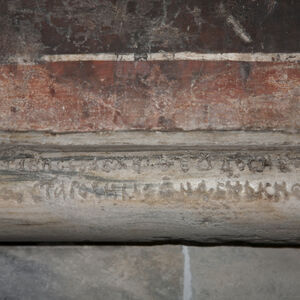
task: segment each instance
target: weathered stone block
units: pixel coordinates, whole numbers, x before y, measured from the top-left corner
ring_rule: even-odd
[[[210,132],[172,133],[132,133],[73,134],[55,135],[32,133],[1,133],[0,180],[0,241],[145,241],[188,240],[200,242],[228,242],[233,241],[257,243],[282,243],[299,244],[300,197],[299,190],[299,134],[270,133]]]

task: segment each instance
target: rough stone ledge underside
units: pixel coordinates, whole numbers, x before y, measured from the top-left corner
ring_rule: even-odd
[[[300,135],[275,132],[229,132],[126,132],[77,134],[17,133],[1,132],[0,140],[0,241],[155,241],[184,240],[200,242],[227,242],[234,241],[255,243],[300,244]]]

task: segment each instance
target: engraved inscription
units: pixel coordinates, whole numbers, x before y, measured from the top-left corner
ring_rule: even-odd
[[[0,196],[1,200],[13,201],[16,203],[37,203],[44,202],[50,204],[85,203],[91,201],[95,203],[102,203],[106,201],[141,201],[144,203],[151,203],[156,200],[157,204],[172,201],[180,203],[192,201],[199,204],[199,203],[224,200],[228,203],[236,203],[234,202],[249,203],[255,201],[264,201],[271,202],[286,201],[292,198],[300,200],[300,184],[287,185],[285,181],[272,183],[266,182],[261,182],[256,185],[252,184],[248,181],[243,182],[237,181],[216,182],[213,186],[209,184],[204,179],[198,182],[180,182],[168,179],[164,179],[159,182],[101,182],[94,180],[82,180],[59,176],[53,180],[36,182],[31,186],[24,186],[22,191],[27,190],[27,196],[25,201],[22,193],[14,191],[13,187],[0,187]]]
[[[146,204],[166,204],[205,205],[225,203],[247,203],[262,202],[275,203],[292,199],[300,200],[300,186],[297,181],[299,177],[299,158],[296,153],[290,152],[285,153],[279,152],[268,153],[261,151],[236,152],[226,151],[199,151],[161,152],[157,151],[108,153],[98,152],[60,152],[56,151],[40,152],[20,148],[4,150],[0,154],[0,203],[4,205],[5,201],[11,201],[17,205],[24,205],[28,203],[56,205],[78,205],[91,202],[95,204],[100,204],[107,201],[111,203],[127,203],[131,201]]]
[[[220,170],[232,176],[237,172],[249,171],[253,173],[261,173],[270,170],[276,170],[283,173],[291,172],[295,168],[299,168],[300,162],[300,157],[296,156],[292,153],[280,154],[242,153],[228,153],[224,152],[218,153],[212,153],[192,151],[182,153],[168,154],[163,153],[155,154],[150,153],[142,154],[138,152],[134,154],[124,153],[104,155],[100,153],[87,153],[81,154],[72,153],[65,156],[60,153],[55,156],[51,156],[44,153],[39,153],[32,151],[20,151],[8,150],[0,153],[0,170],[37,171],[54,171],[77,172],[85,172],[96,171],[105,173],[109,173],[122,170],[132,171],[139,175],[144,171],[155,170],[164,172],[173,168],[187,174],[191,171],[201,171]]]

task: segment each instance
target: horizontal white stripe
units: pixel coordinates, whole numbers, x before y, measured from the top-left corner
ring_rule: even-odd
[[[90,54],[68,54],[46,55],[41,56],[37,61],[33,61],[28,57],[17,56],[8,58],[8,63],[14,63],[22,65],[30,65],[42,62],[59,62],[92,61],[136,61],[140,60],[149,61],[229,61],[252,62],[300,62],[300,53],[207,53],[185,52],[158,52],[156,53],[149,53],[140,55],[132,53],[124,54],[102,53]]]
[[[156,53],[151,53],[143,55],[135,55],[134,53],[124,54],[101,53],[93,54],[70,54],[48,55],[41,56],[41,60],[47,62],[72,61],[133,61],[137,60],[158,61],[186,60],[199,61],[238,61],[253,62],[257,61],[266,62],[282,61],[293,62],[300,61],[300,53],[206,53],[184,52],[178,52],[174,53],[170,52],[160,52]]]

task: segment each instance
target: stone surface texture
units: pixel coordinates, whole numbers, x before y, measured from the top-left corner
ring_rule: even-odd
[[[157,241],[184,240],[215,243],[234,241],[256,243],[299,244],[300,196],[299,173],[299,135],[283,133],[173,133],[170,138],[168,133],[133,133],[84,134],[58,135],[22,133],[3,133],[0,138],[0,241]],[[225,137],[237,137],[236,141]],[[266,137],[259,142],[257,137]]]
[[[182,258],[179,246],[161,247],[84,247],[0,247],[0,262],[2,273],[0,277],[0,299],[104,299],[137,299],[181,299],[182,279]]]
[[[0,282],[0,299],[16,299],[20,300],[43,299],[103,299],[112,300],[125,299],[132,300],[145,299],[158,300],[162,299],[187,300],[209,299],[218,300],[237,299],[250,300],[254,299],[295,300],[299,298],[300,288],[298,281],[300,274],[300,249],[288,249],[233,247],[186,247],[187,251],[183,251],[181,246],[155,246],[150,247],[124,246],[60,246],[50,247],[44,246],[8,247],[0,247],[0,265],[1,269]]]
[[[280,249],[269,248],[225,247],[201,248],[190,247],[189,251],[190,253],[192,280],[192,287],[193,297],[190,299],[207,299],[222,300],[241,299],[245,300],[262,299],[283,299],[294,300],[299,299],[300,288],[298,280],[300,276],[300,250],[284,248]]]

